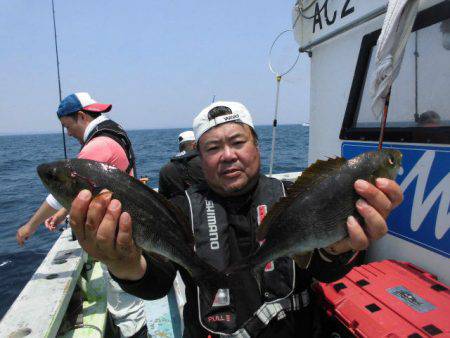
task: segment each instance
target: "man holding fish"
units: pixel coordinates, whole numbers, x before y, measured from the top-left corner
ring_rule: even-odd
[[[401,154],[395,151],[369,154],[347,161],[340,159],[318,162],[310,167],[293,186],[260,174],[260,156],[257,137],[250,114],[244,105],[236,102],[216,102],[206,108],[195,118],[193,127],[207,185],[191,187],[186,193],[171,200],[188,219],[194,242],[192,256],[198,257],[211,268],[201,278],[180,258],[172,259],[171,251],[156,248],[164,239],[159,239],[150,246],[136,233],[139,214],[116,194],[103,194],[92,200],[93,190],[82,190],[72,202],[71,224],[82,247],[92,256],[104,262],[125,291],[146,299],[156,299],[168,294],[178,269],[186,285],[187,302],[184,309],[184,337],[205,337],[219,335],[232,335],[236,337],[294,337],[312,335],[312,313],[309,287],[313,278],[327,282],[337,280],[350,270],[359,251],[367,248],[371,242],[380,238],[387,232],[386,217],[402,200],[401,188],[392,180],[400,166]],[[152,251],[168,258],[173,262],[153,256]],[[216,278],[212,284],[207,277]]]
[[[130,139],[124,129],[119,124],[109,119],[104,113],[111,111],[112,105],[96,102],[87,92],[79,92],[68,95],[60,103],[56,114],[62,125],[67,131],[68,135],[74,138],[82,145],[77,158],[89,159],[108,163],[130,175],[136,174],[135,158]],[[146,320],[142,300],[123,292],[119,285],[110,278],[108,272],[105,267],[103,276],[107,282],[107,296],[108,310],[111,315],[114,324],[112,328],[117,336],[124,337],[145,337],[147,332]],[[55,230],[57,225],[63,221],[68,213],[69,206],[64,209],[51,193],[29,221],[18,229],[16,237],[19,245],[23,246],[25,242],[36,230],[39,225],[45,220],[45,226],[51,230]]]

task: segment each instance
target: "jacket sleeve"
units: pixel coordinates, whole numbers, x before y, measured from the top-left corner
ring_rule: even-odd
[[[143,299],[152,300],[161,298],[167,295],[173,284],[176,274],[176,269],[173,264],[169,262],[165,262],[160,259],[153,258],[145,253],[143,254],[147,262],[147,270],[144,276],[139,281],[131,281],[119,279],[110,273],[112,278],[119,284],[124,291]]]
[[[177,195],[184,195],[184,187],[183,178],[180,172],[179,173],[175,164],[170,162],[160,170],[159,175],[159,192],[167,198],[169,199]]]
[[[158,192],[167,198],[169,198],[171,197],[170,192],[170,184],[168,180],[166,172],[167,170],[167,165],[163,166],[165,167],[162,167],[159,173],[159,175]]]

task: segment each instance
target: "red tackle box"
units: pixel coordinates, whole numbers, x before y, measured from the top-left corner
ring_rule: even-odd
[[[319,302],[324,309],[327,317],[339,323],[340,327],[345,327],[349,334],[359,337],[387,337],[391,338],[400,337],[416,338],[423,337],[450,337],[450,292],[448,287],[431,274],[409,263],[390,260],[372,263],[353,268],[344,278],[332,283],[317,283],[314,288],[318,295]]]

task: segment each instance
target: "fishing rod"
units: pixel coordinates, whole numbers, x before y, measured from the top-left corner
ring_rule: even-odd
[[[386,125],[387,116],[389,107],[390,100],[391,90],[392,87],[389,87],[389,90],[387,95],[386,98],[381,121],[380,129],[380,133],[378,147],[378,151],[380,151],[382,150],[382,146],[384,139],[384,133]]]
[[[385,16],[382,29],[377,41],[376,62],[378,68],[375,73],[376,75],[373,82],[374,93],[379,93],[374,95],[374,103],[372,107],[377,107],[379,102],[382,97],[382,93],[386,90],[380,129],[380,134],[378,146],[378,151],[381,151],[384,138],[386,123],[390,100],[392,85],[399,72],[408,39],[410,35],[418,12],[419,0],[389,0],[386,16]],[[417,54],[417,35],[416,33],[415,54]]]
[[[59,60],[58,46],[57,39],[56,22],[55,17],[54,0],[52,0],[52,9],[53,25],[54,31],[55,51],[56,55],[57,75],[58,82],[59,102],[63,101],[62,100],[61,87]],[[64,127],[61,123],[64,152],[64,158],[67,159],[67,151],[65,135],[64,131]]]

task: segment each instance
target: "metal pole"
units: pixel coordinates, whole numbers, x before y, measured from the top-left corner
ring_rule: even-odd
[[[414,53],[415,59],[415,117],[417,113],[418,115],[418,59],[419,55],[418,50],[418,31],[416,31],[415,34],[415,49]]]
[[[275,107],[275,111],[273,123],[272,138],[271,156],[270,160],[269,173],[269,177],[272,177],[273,165],[274,161],[275,143],[276,133],[277,119],[278,107],[279,97],[279,93],[281,78],[282,78],[279,74],[276,78],[277,84],[276,94]]]
[[[59,63],[59,59],[58,48],[57,39],[56,24],[55,15],[54,4],[54,0],[52,0],[52,7],[53,23],[54,33],[55,49],[56,57],[57,73],[58,85],[59,101],[60,103],[62,99],[61,88],[60,74]],[[61,126],[62,130],[62,134],[64,150],[64,156],[66,160],[67,158],[67,150],[65,137],[64,128],[62,124]]]

